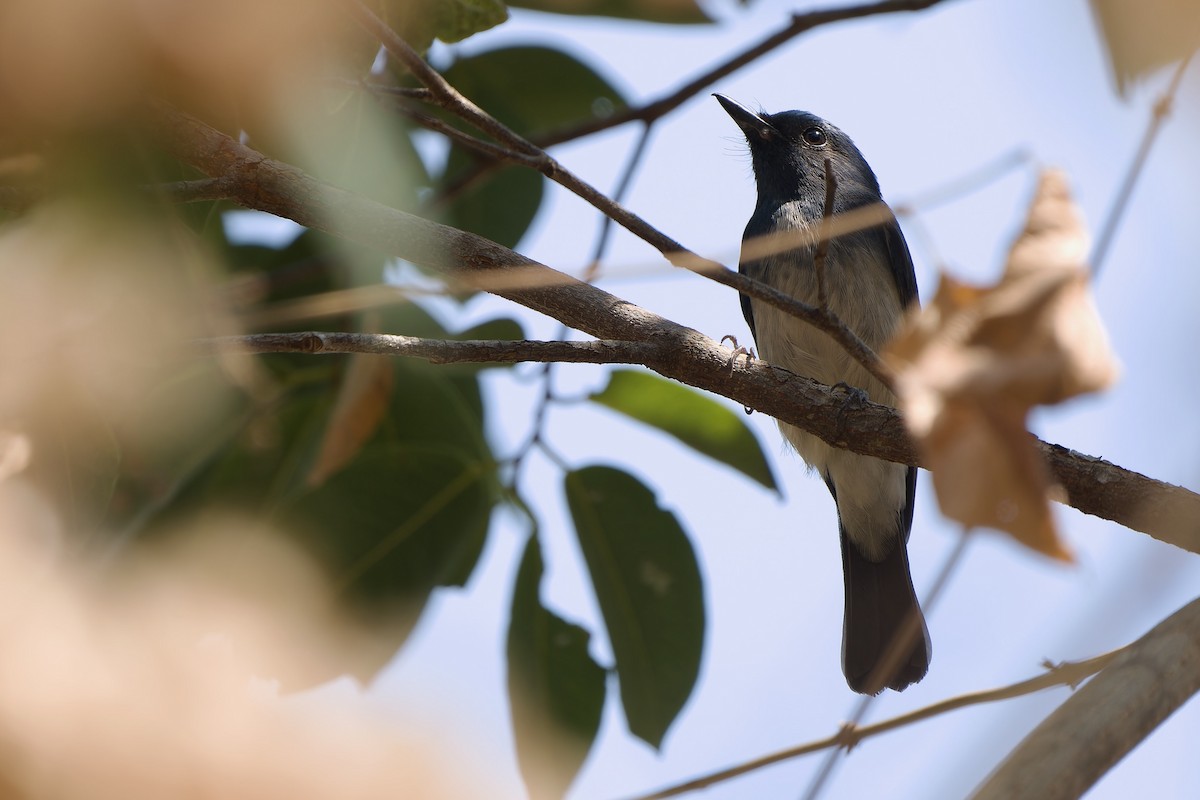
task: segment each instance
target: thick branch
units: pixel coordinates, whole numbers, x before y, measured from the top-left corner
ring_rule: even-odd
[[[643,363],[660,374],[724,396],[805,430],[840,448],[906,464],[921,463],[896,411],[869,402],[847,414],[847,394],[760,361],[738,358],[731,363],[730,352],[708,337],[556,271],[486,239],[392,209],[362,197],[322,184],[294,167],[267,158],[192,118],[168,110],[159,116],[164,143],[174,155],[208,175],[227,179],[231,198],[245,207],[265,211],[445,273],[451,279],[478,286],[538,311],[598,338],[644,342],[651,352]],[[1042,445],[1057,478],[1068,489],[1070,505],[1195,552],[1200,552],[1200,496],[1064,448]]]
[[[998,800],[1002,798],[1035,797],[1044,800],[1078,798],[1126,754],[1200,688],[1200,598],[1185,606],[1128,648],[1115,661],[1056,710],[1017,747],[973,797],[977,800]]]

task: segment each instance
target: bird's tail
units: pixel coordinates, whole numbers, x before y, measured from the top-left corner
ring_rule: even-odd
[[[886,687],[899,691],[922,679],[927,672],[931,653],[929,634],[911,579],[905,537],[901,537],[889,555],[879,562],[869,561],[858,550],[839,523],[845,583],[845,608],[843,642],[843,670],[850,688],[862,694],[876,694]]]

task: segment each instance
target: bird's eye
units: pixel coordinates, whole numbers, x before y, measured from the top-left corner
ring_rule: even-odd
[[[814,146],[821,146],[825,144],[827,140],[825,132],[821,128],[813,126],[806,129],[802,132],[802,137],[807,144]]]

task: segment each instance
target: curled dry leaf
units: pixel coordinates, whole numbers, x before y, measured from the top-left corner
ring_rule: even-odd
[[[896,373],[900,408],[931,472],[942,512],[969,527],[982,526],[1003,530],[1037,551],[1065,561],[1072,558],[1056,532],[1048,501],[1058,492],[1024,425],[1032,406],[1055,404],[1081,394],[1101,390],[1113,381],[1117,369],[1102,325],[1090,297],[1084,261],[1088,243],[1082,217],[1072,201],[1062,172],[1044,172],[1023,230],[1013,244],[1002,280],[993,287],[973,287],[944,275],[930,305],[911,314],[883,357]]]

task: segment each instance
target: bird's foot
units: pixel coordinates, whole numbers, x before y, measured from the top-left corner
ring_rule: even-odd
[[[868,393],[861,388],[852,386],[844,382],[839,381],[830,388],[835,392],[842,390],[845,394],[837,413],[837,428],[840,439],[846,426],[846,418],[848,414],[863,408],[870,400]]]
[[[858,387],[852,386],[842,381],[839,381],[830,387],[833,391],[842,390],[846,396],[843,402],[844,408],[862,408],[870,399],[868,393],[864,390]]]
[[[723,346],[728,341],[732,347],[732,351],[728,363],[730,375],[732,375],[736,365],[736,361],[739,356],[749,359],[756,359],[757,355],[753,349],[740,346],[736,337],[732,335],[724,335],[720,341]],[[753,409],[748,406],[742,406],[747,415],[753,414]]]
[[[740,346],[737,338],[732,335],[724,335],[720,341],[723,346],[727,341],[730,343],[732,351],[728,363],[731,375],[736,364],[736,359],[740,356],[749,359],[756,359],[757,356],[753,348],[749,348]]]

